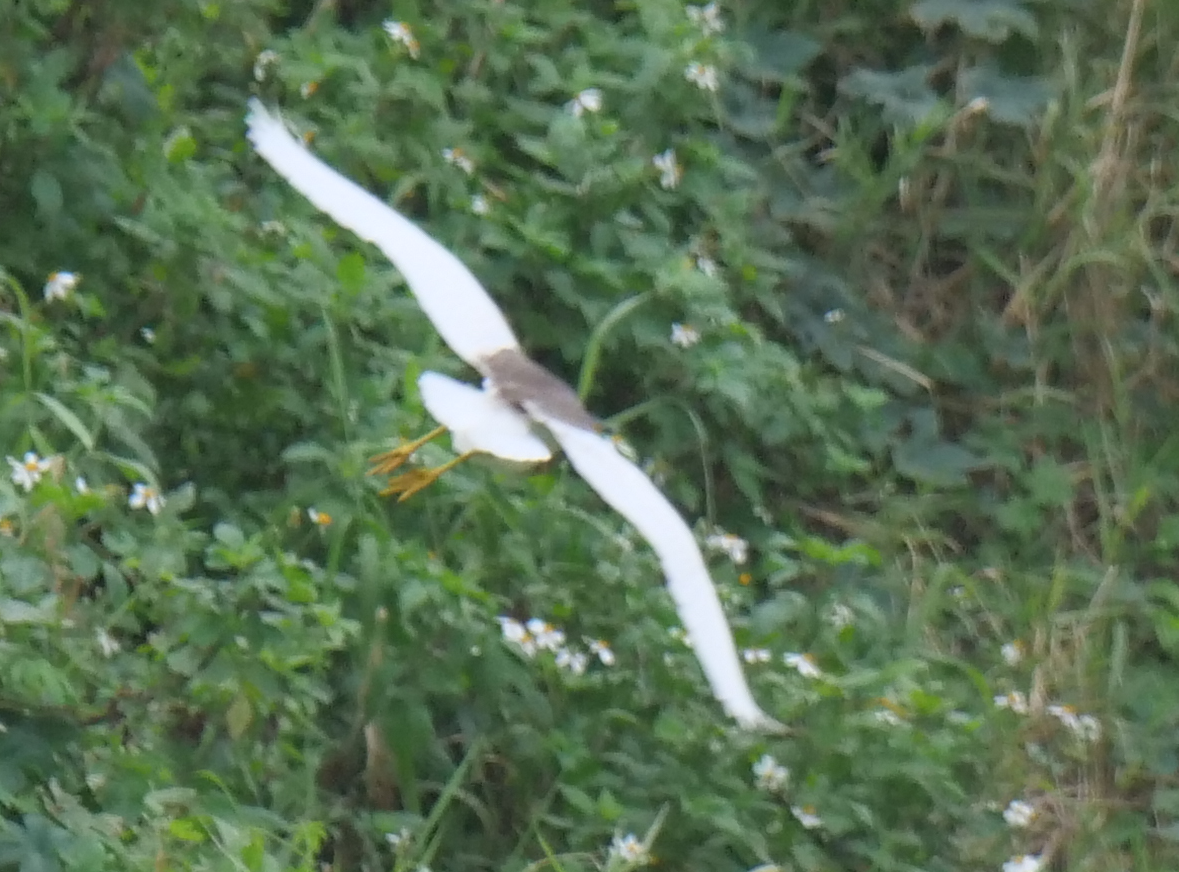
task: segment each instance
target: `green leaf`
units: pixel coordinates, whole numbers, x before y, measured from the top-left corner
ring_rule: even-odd
[[[35,396],[78,440],[88,452],[95,448],[95,440],[93,434],[72,411],[57,399],[47,394],[36,392]]]
[[[38,210],[38,217],[47,223],[55,222],[60,214],[64,203],[64,195],[60,184],[57,178],[43,169],[38,169],[33,174],[30,185],[30,190]]]
[[[931,31],[945,24],[955,24],[967,35],[993,43],[1001,43],[1014,31],[1033,40],[1039,33],[1035,17],[1026,9],[1022,0],[921,0],[911,7],[910,13],[915,22],[925,30]]]
[[[950,487],[965,484],[967,480],[967,473],[982,468],[985,464],[981,458],[958,445],[945,442],[929,443],[924,441],[907,440],[896,447],[893,452],[893,459],[899,473],[917,481],[936,487]]]

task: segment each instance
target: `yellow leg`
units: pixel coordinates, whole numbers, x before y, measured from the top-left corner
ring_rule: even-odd
[[[445,472],[472,456],[476,452],[467,452],[435,468],[424,470],[412,470],[389,479],[386,487],[380,492],[380,496],[390,496],[395,493],[399,493],[398,502],[406,500],[435,481]]]
[[[446,431],[445,427],[440,426],[418,439],[405,443],[387,452],[382,453],[370,458],[370,462],[376,464],[369,470],[368,475],[386,475],[403,465],[418,448],[441,435]]]

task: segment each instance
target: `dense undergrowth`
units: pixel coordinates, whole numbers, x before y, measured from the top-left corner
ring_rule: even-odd
[[[1176,546],[1179,542],[1179,448],[1172,433],[1177,382],[1176,197],[1179,7],[1145,0],[870,0],[866,2],[572,2],[169,2],[31,0],[0,6],[0,445],[10,461],[0,482],[0,869],[585,870],[642,864],[689,870],[1174,870],[1179,858]],[[760,702],[793,728],[789,737],[744,736],[724,721],[684,643],[650,552],[560,461],[530,472],[470,462],[404,505],[379,500],[366,458],[430,427],[414,383],[425,367],[466,376],[380,255],[319,216],[247,149],[242,118],[250,94],[280,109],[323,157],[399,206],[462,256],[501,304],[530,352],[578,387],[698,525]],[[525,647],[504,638],[507,618],[548,622]],[[424,463],[449,458],[445,443],[419,451]]]

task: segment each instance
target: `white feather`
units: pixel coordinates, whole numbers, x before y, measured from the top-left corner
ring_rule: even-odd
[[[672,505],[641,470],[621,455],[608,438],[529,410],[551,430],[575,469],[606,502],[634,525],[657,554],[667,579],[667,587],[714,694],[728,713],[745,728],[776,732],[784,730],[783,725],[766,714],[755,702],[745,679],[731,632],[698,545],[689,527]]]
[[[418,302],[443,339],[461,359],[474,366],[480,358],[505,347],[518,347],[518,342],[502,313],[467,267],[456,257],[398,212],[318,159],[288,131],[279,117],[270,114],[258,100],[251,100],[247,118],[248,136],[259,155],[314,205],[361,238],[375,244],[400,271]]]
[[[532,431],[532,422],[513,407],[505,403],[491,391],[474,387],[438,373],[427,371],[419,377],[418,384],[425,407],[437,421],[451,431],[455,450],[461,453],[472,451],[484,452],[503,459],[525,463],[540,463],[552,458],[547,444]]]

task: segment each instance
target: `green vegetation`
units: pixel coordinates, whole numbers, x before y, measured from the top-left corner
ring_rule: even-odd
[[[1171,872],[1179,866],[1179,690],[1174,659],[1179,646],[1179,452],[1170,400],[1178,396],[1179,4],[1141,0],[733,0],[712,14],[676,0],[513,2],[16,0],[0,5],[0,457],[12,457],[0,479],[0,870],[617,870],[648,859],[665,870],[1035,870]],[[719,539],[709,556],[760,703],[793,728],[788,737],[745,736],[726,722],[685,646],[650,551],[561,461],[529,472],[470,462],[403,505],[379,499],[366,458],[431,428],[414,383],[426,367],[466,377],[380,254],[321,217],[248,150],[242,121],[250,94],[281,110],[324,158],[406,211],[459,254],[499,300],[531,354],[568,379],[650,464],[705,541],[723,531],[748,541],[748,559]],[[565,632],[563,656],[507,641],[500,617],[541,618]],[[445,439],[418,452],[426,464],[450,457]]]

